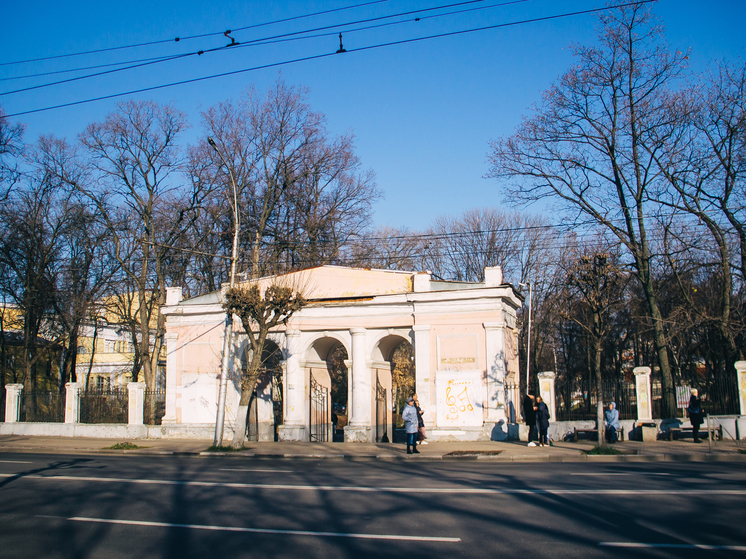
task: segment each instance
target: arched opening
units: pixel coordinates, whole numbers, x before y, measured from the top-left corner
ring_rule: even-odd
[[[375,432],[373,436],[376,442],[386,442],[398,440],[396,436],[396,430],[401,428],[401,414],[407,397],[415,391],[415,371],[412,345],[409,340],[399,335],[392,334],[380,339],[374,351],[371,383],[373,387],[373,425]]]
[[[347,350],[343,343],[336,338],[325,337],[317,340],[312,344],[306,360],[309,391],[309,425],[310,441],[344,442],[344,428],[348,424],[349,394],[350,389]]]
[[[267,340],[263,349],[261,367],[254,392],[250,400],[246,426],[246,440],[251,441],[278,441],[278,428],[283,422],[283,400],[282,369],[281,362],[283,357],[281,349],[271,340]],[[248,366],[251,350],[248,344],[242,358],[242,368]]]

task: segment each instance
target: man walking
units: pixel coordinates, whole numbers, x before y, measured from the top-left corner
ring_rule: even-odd
[[[416,447],[417,445],[417,437],[419,428],[417,411],[413,404],[414,404],[414,400],[411,396],[406,399],[406,405],[402,413],[402,418],[404,422],[407,441],[407,454],[419,453]]]

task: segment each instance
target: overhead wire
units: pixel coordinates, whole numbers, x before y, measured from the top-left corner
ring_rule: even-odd
[[[416,14],[453,7],[483,2],[487,0],[467,0],[462,2],[383,16],[321,27],[241,42],[233,42],[229,44],[209,49],[204,49],[192,52],[140,61],[134,61],[128,66],[53,82],[35,85],[4,92],[0,92],[0,96],[10,95],[72,82],[134,69],[154,64],[209,54],[220,51],[233,50],[240,48],[253,47],[297,40],[323,37],[331,34],[306,35],[310,33],[331,29],[341,29],[347,26]],[[374,25],[352,30],[345,30],[348,34],[370,29],[393,25],[416,22],[426,19],[462,13],[470,11],[526,2],[531,0],[513,0],[499,4],[464,10],[458,10],[444,14],[440,14],[384,24]],[[336,31],[332,34],[336,35]]]
[[[59,59],[128,49],[189,40],[214,36],[225,35],[226,31],[219,31],[169,39],[158,40],[122,46],[99,49],[32,59],[0,63],[0,67],[5,66]],[[373,0],[364,3],[338,8],[326,10],[299,16],[294,16],[277,20],[244,26],[226,32],[228,33],[256,28],[328,14],[386,2],[391,0]]]
[[[69,102],[51,106],[8,114],[5,117],[14,117],[85,104],[98,101],[142,93],[199,82],[266,69],[316,60],[339,55],[334,51],[321,54],[313,55],[236,70],[173,82],[122,92],[115,93],[77,101]],[[507,27],[582,15],[607,11],[609,7],[603,7],[529,19],[462,30],[400,40],[355,48],[347,49],[346,53],[362,52],[430,40],[456,36]],[[658,0],[643,0],[639,2],[630,2],[616,6],[615,8],[654,2]]]

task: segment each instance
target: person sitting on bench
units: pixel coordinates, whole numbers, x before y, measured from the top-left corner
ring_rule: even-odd
[[[620,428],[619,417],[619,413],[614,402],[610,402],[608,408],[608,409],[605,413],[605,421],[606,427],[605,432],[607,443],[617,443],[617,432]]]

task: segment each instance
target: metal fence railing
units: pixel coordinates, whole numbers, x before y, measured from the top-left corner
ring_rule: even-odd
[[[80,422],[92,424],[103,423],[115,424],[118,423],[128,423],[128,392],[126,388],[112,388],[114,389],[94,390],[89,390],[80,394]]]
[[[566,382],[557,382],[555,388],[557,421],[591,421],[597,418],[597,401],[595,389],[595,384],[585,379]],[[602,384],[603,403],[605,408],[610,401],[615,403],[621,419],[637,419],[637,408],[635,382],[605,380]]]
[[[48,391],[23,393],[21,397],[21,404],[19,412],[19,421],[24,422],[34,422],[55,423],[64,422],[65,406],[65,395],[56,390],[54,391]]]
[[[5,422],[5,411],[6,397],[5,390],[2,390],[2,394],[0,394],[0,422]]]
[[[143,416],[144,424],[149,425],[161,425],[162,419],[165,414],[165,408],[166,392],[162,389],[157,389],[155,390],[145,390]]]

